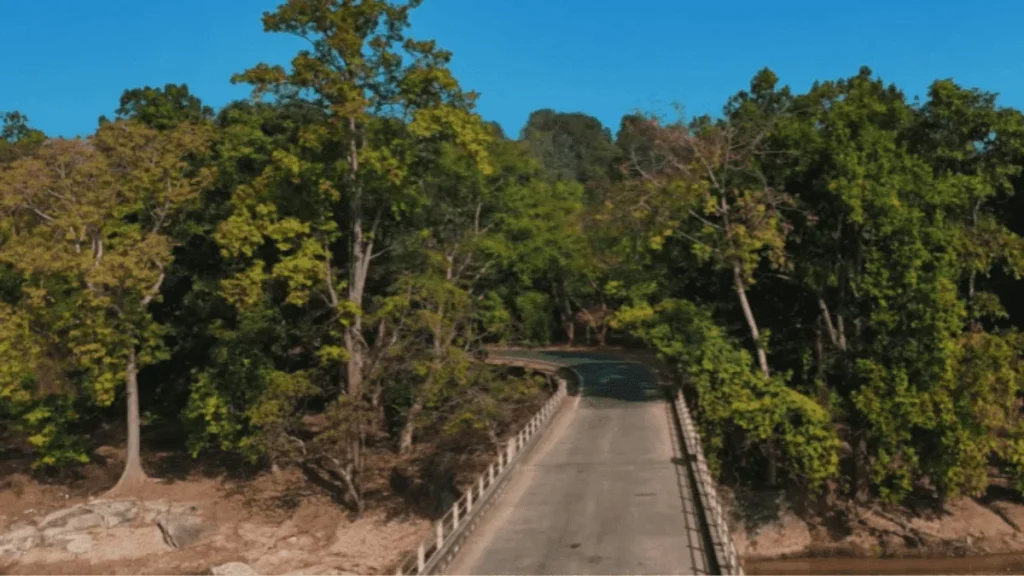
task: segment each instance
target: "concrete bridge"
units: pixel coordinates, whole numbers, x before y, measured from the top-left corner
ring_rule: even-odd
[[[473,488],[441,523],[434,542],[420,548],[418,561],[398,570],[407,573],[486,574],[742,574],[689,413],[680,395],[661,383],[650,365],[625,359],[618,355],[583,351],[504,351],[491,351],[486,361],[560,375],[561,390],[509,445],[508,457],[499,458],[497,469],[483,474],[475,494]],[[564,393],[569,376],[578,386],[578,393]]]

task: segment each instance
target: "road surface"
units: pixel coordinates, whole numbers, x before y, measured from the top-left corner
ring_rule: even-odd
[[[570,398],[532,452],[513,471],[507,487],[446,571],[450,574],[707,574],[703,540],[694,511],[686,467],[676,464],[681,455],[670,408],[649,367],[587,352],[516,352],[511,354],[561,362],[574,368],[583,378],[582,396]]]

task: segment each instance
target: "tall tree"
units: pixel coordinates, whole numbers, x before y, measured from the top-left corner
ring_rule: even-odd
[[[148,307],[159,295],[172,254],[172,241],[165,233],[166,226],[206,183],[207,174],[194,171],[187,160],[205,152],[209,133],[193,126],[162,134],[133,122],[109,123],[88,140],[51,140],[33,154],[14,163],[0,185],[0,201],[14,223],[0,257],[26,277],[24,306],[33,320],[51,323],[50,328],[65,331],[76,368],[85,373],[89,393],[102,406],[113,402],[122,379],[127,413],[127,450],[124,471],[114,491],[131,491],[145,480],[141,457],[138,375],[140,367],[159,356],[159,328],[152,320]],[[72,286],[73,308],[52,295],[59,286]]]
[[[324,111],[327,125],[308,137],[333,150],[342,164],[326,177],[326,184],[338,190],[340,201],[336,216],[344,231],[348,246],[346,299],[357,311],[363,307],[367,279],[372,263],[382,247],[379,235],[382,219],[416,201],[403,173],[408,169],[410,152],[395,141],[385,145],[372,134],[376,118],[388,116],[410,120],[411,137],[430,138],[446,132],[482,158],[486,133],[470,110],[472,96],[463,93],[447,67],[451,54],[437,48],[433,42],[407,39],[404,35],[410,11],[419,4],[418,0],[402,5],[380,0],[290,0],[263,17],[265,31],[296,35],[310,43],[310,49],[298,52],[290,70],[262,63],[233,79],[255,85],[255,95],[271,92],[284,99],[301,98]],[[348,355],[346,377],[349,396],[361,396],[366,349],[361,315],[357,314],[344,335]]]

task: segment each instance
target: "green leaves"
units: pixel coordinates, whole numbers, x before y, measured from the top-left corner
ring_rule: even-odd
[[[710,311],[685,300],[667,299],[655,306],[644,303],[624,307],[615,315],[614,326],[629,330],[658,351],[661,358],[675,366],[683,380],[697,392],[697,412],[710,463],[716,470],[720,468],[723,458],[739,458],[735,447],[727,444],[735,429],[742,430],[756,445],[774,439],[779,442],[786,459],[788,474],[813,490],[822,489],[824,482],[838,475],[839,442],[828,411],[806,396],[790,388],[783,377],[765,378],[756,368],[753,358],[734,341],[716,324]]]
[[[17,409],[40,456],[39,465],[51,466],[85,459],[74,438],[67,437],[67,423],[74,419],[75,387],[96,406],[105,407],[115,402],[129,371],[137,369],[136,356],[143,366],[162,359],[160,327],[151,320],[149,305],[159,298],[167,268],[173,261],[174,240],[166,231],[213,177],[209,170],[199,165],[208,147],[209,129],[189,123],[161,132],[129,120],[104,124],[89,140],[52,140],[8,166],[0,188],[0,206],[11,225],[0,249],[0,259],[23,279],[18,309],[11,311],[0,336],[0,350],[22,353],[20,361],[11,363],[0,390],[14,402],[28,407]],[[66,385],[58,394],[42,394],[31,389],[32,380],[37,387],[43,374]]]

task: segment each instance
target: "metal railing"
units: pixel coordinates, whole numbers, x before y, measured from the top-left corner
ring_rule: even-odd
[[[420,543],[415,553],[399,564],[395,573],[401,575],[437,573],[448,565],[460,549],[465,537],[470,534],[504,488],[510,472],[533,444],[557,411],[567,394],[567,382],[554,374],[561,370],[575,371],[569,366],[543,360],[496,356],[491,356],[486,362],[537,370],[552,375],[558,384],[557,391],[519,432],[504,443],[499,455],[453,505],[443,517],[434,523],[433,534]],[[712,554],[721,573],[730,576],[744,576],[742,565],[734,545],[726,516],[717,494],[716,483],[708,467],[699,434],[681,390],[677,389],[672,403],[680,424],[684,445],[696,482],[697,496],[709,528]]]
[[[702,447],[698,431],[694,423],[681,389],[677,389],[672,401],[678,416],[687,453],[689,457],[689,465],[693,468],[698,496],[708,522],[712,542],[712,551],[722,574],[733,576],[740,576],[744,574],[741,562],[734,545],[728,523],[717,494],[716,483],[710,472]]]
[[[533,444],[557,410],[567,394],[566,380],[555,376],[558,387],[555,393],[517,434],[505,442],[498,456],[452,506],[445,515],[434,523],[434,533],[419,544],[415,556],[411,555],[399,564],[395,573],[399,575],[408,574],[431,574],[446,566],[458,551],[465,536],[469,534],[503,488],[510,471]],[[544,363],[557,368],[562,367],[551,363]]]

